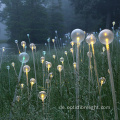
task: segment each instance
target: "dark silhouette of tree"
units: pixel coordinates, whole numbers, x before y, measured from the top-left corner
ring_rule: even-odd
[[[102,25],[106,26],[106,28],[110,28],[110,26],[113,20],[117,22],[119,22],[120,16],[120,1],[118,0],[70,0],[72,5],[74,6],[75,10],[75,11],[77,14],[81,14],[85,15],[86,19],[86,21],[88,16],[92,16],[93,20],[94,18],[97,19],[95,18],[100,19],[98,18],[102,19]]]

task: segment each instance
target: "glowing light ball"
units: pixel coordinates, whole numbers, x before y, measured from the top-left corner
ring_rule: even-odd
[[[2,51],[4,52],[5,51],[5,47],[2,47]]]
[[[32,50],[33,51],[35,45],[36,44],[32,43],[31,42],[30,47]]]
[[[60,73],[63,69],[63,66],[62,65],[58,65],[57,68],[57,69]]]
[[[64,55],[67,55],[67,51],[63,52],[66,54]]]
[[[10,64],[14,67],[15,67],[15,63],[13,62]]]
[[[70,43],[72,46],[73,48],[74,42],[75,41],[71,41]]]
[[[29,55],[25,52],[23,52],[19,54],[19,61],[23,63],[27,63],[29,60]]]
[[[63,65],[64,59],[62,56],[60,59],[60,63],[61,61]]]
[[[102,78],[99,78],[99,81],[102,87],[103,84],[105,84],[106,80],[104,77],[100,77]]]
[[[99,41],[103,44],[107,45],[111,43],[113,41],[114,37],[114,36],[113,32],[107,29],[105,29],[100,32],[98,38],[99,36]]]
[[[35,84],[36,81],[35,78],[31,78],[30,80],[30,84],[31,83]]]
[[[115,25],[115,21],[112,22],[113,26]]]
[[[30,71],[30,67],[27,65],[26,64],[23,68],[23,71],[28,73]]]
[[[15,40],[15,43],[18,44],[18,40]]]
[[[55,57],[57,56],[53,55],[53,59],[57,58]]]
[[[36,83],[36,80],[33,78],[30,79],[31,88],[32,90],[32,86]]]
[[[95,44],[96,43],[96,39],[94,35],[92,34],[90,35],[88,35],[86,39],[86,42],[89,44]]]
[[[24,84],[22,84],[20,86],[22,90],[24,88]]]
[[[29,34],[27,34],[27,37],[29,37]]]
[[[43,55],[45,56],[46,55],[46,51],[43,51]]]
[[[92,52],[87,52],[87,56],[91,58],[92,56]]]
[[[20,101],[20,96],[16,96],[16,101],[20,102],[18,101]]]
[[[53,72],[49,73],[50,78],[52,79],[53,77],[53,73],[51,73]]]
[[[73,51],[73,48],[70,48],[70,52],[73,53],[74,49]]]
[[[50,38],[49,39],[48,37],[47,42],[50,42]]]
[[[104,53],[106,49],[105,48],[104,46],[102,49]]]
[[[57,30],[55,30],[56,35],[57,34]]]
[[[41,63],[43,64],[45,60],[45,57],[41,57]]]
[[[79,29],[74,29],[76,30],[73,30],[71,34],[71,38],[74,42],[75,43],[80,43],[84,40],[85,36],[85,34],[83,30]]]
[[[39,99],[41,99],[43,103],[47,95],[45,91],[41,91],[41,93],[40,91],[38,95]]]
[[[74,62],[73,65],[74,69],[76,69],[76,62]]]
[[[52,66],[52,63],[51,62],[47,62],[46,65],[47,69],[48,67],[48,72],[49,70]]]
[[[55,39],[52,39],[53,44],[55,41]]]
[[[21,45],[24,49],[26,45],[26,43],[27,42],[23,41],[22,40]]]
[[[10,66],[7,66],[8,71],[10,68]]]

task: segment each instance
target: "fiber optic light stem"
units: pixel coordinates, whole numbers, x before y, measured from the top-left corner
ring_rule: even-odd
[[[37,84],[37,80],[36,73],[35,60],[34,55],[34,51],[32,50],[33,59],[34,69],[35,76],[36,84],[36,90],[37,102],[37,107],[38,105],[38,100],[37,91],[38,93]]]
[[[76,106],[79,106],[79,48],[80,44],[77,43],[77,47],[76,60],[76,65],[77,63],[76,70]],[[79,120],[79,109],[76,109],[76,120]]]
[[[20,81],[22,73],[23,64],[22,62],[21,66],[18,78],[18,85],[20,83]],[[14,106],[16,98],[17,92],[17,86],[18,86],[17,84],[16,86],[14,96],[12,104],[12,108]],[[10,114],[10,120],[12,117],[12,109],[11,107]]]
[[[118,120],[118,116],[117,105],[116,97],[114,85],[113,76],[111,64],[110,54],[109,45],[106,45],[107,52],[108,64],[110,72],[110,80],[112,93],[113,103],[114,108],[115,120]]]

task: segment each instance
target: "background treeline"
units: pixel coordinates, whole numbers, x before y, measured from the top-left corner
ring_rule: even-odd
[[[112,24],[112,21],[116,21],[116,26],[118,27],[120,23],[120,1],[118,0],[88,0],[1,0],[1,3],[5,4],[6,6],[3,11],[0,12],[1,20],[5,20],[7,27],[7,32],[11,40],[13,40],[17,39],[22,41],[27,39],[27,35],[25,34],[29,33],[30,34],[31,42],[36,42],[34,43],[40,42],[44,42],[49,36],[51,39],[55,37],[55,32],[53,31],[57,30],[60,37],[63,37],[64,33],[70,32],[74,29],[76,28],[80,28],[88,32],[91,32],[98,31],[100,27],[104,29],[105,28],[111,28]]]

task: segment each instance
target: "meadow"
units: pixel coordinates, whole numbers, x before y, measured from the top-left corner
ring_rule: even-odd
[[[16,120],[42,120],[46,119],[51,120],[76,120],[76,87],[78,85],[79,87],[79,120],[114,120],[114,108],[110,82],[110,72],[108,67],[108,63],[106,46],[100,43],[98,39],[98,33],[93,34],[96,38],[96,42],[94,45],[95,59],[92,53],[91,62],[91,68],[89,65],[89,58],[87,54],[89,50],[89,46],[86,42],[86,38],[80,45],[79,52],[79,79],[78,84],[76,85],[76,67],[72,65],[77,60],[76,53],[77,49],[76,48],[76,44],[73,45],[73,54],[70,48],[72,48],[70,43],[72,40],[68,37],[64,38],[65,40],[67,39],[66,45],[61,42],[59,38],[56,38],[54,44],[53,41],[47,42],[47,45],[38,46],[32,51],[29,47],[28,43],[26,51],[29,56],[29,61],[22,66],[29,65],[31,70],[28,73],[28,82],[29,86],[27,86],[26,81],[26,75],[22,69],[22,76],[21,74],[20,82],[18,82],[18,78],[20,71],[21,63],[19,60],[19,52],[16,47],[17,54],[13,56],[8,52],[6,56],[7,49],[3,52],[3,56],[1,57],[2,61],[0,73],[0,120],[9,120],[7,119]],[[117,105],[118,117],[120,118],[120,84],[119,80],[120,80],[120,45],[120,31],[114,31],[114,39],[110,46],[110,50],[111,60],[115,90]],[[97,68],[98,78],[104,77],[106,81],[105,81],[104,85],[100,83],[100,93],[99,93],[97,80],[96,73]],[[44,102],[37,96],[40,91],[45,91],[47,96]],[[36,70],[37,86],[37,92],[36,89],[36,82],[31,89],[30,79],[35,77],[35,72]],[[17,89],[17,94],[15,103],[13,105],[13,100],[15,92],[15,89]],[[49,70],[46,66],[47,61],[51,62],[52,65]],[[60,73],[57,68],[58,65],[63,65],[63,69]],[[20,50],[21,54],[24,50],[25,51],[19,43]],[[45,59],[43,63],[41,63],[41,57],[44,57]],[[63,63],[59,60],[62,56],[64,58]],[[91,76],[89,82],[89,66],[90,68],[90,72]],[[16,63],[14,67],[10,64],[13,62]],[[21,88],[21,84],[25,84],[23,88]],[[33,59],[33,52],[34,54],[35,62]],[[92,47],[90,47],[90,51],[92,52]],[[52,71],[52,77],[49,76]],[[45,83],[43,85],[43,78]],[[47,78],[50,81],[46,81]],[[96,60],[96,65],[94,64]],[[29,93],[27,92],[29,88]],[[42,51],[46,51],[46,53]],[[10,68],[6,66],[10,66]]]

